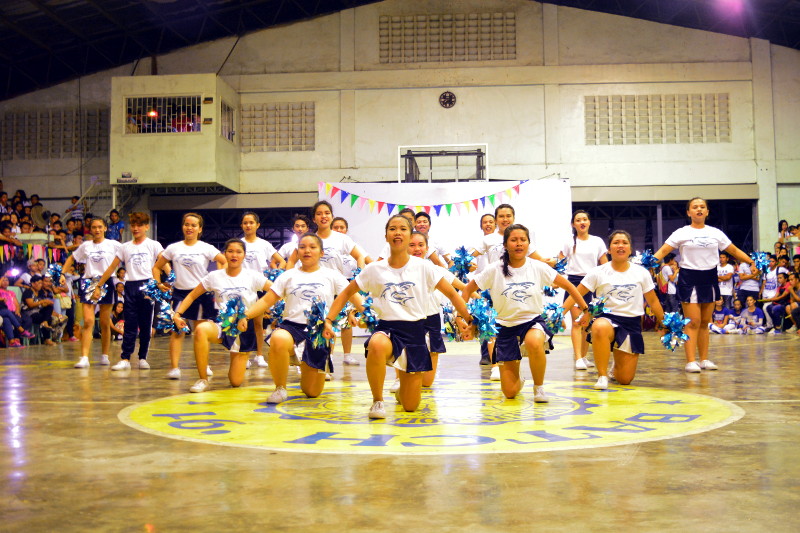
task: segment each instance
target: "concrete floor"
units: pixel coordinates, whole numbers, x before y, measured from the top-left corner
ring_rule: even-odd
[[[84,372],[70,368],[77,359],[78,343],[0,351],[0,382],[3,431],[0,531],[402,531],[798,531],[794,519],[800,500],[800,399],[798,358],[800,342],[796,335],[712,338],[712,358],[721,366],[718,372],[684,375],[682,352],[664,352],[653,334],[646,334],[647,349],[633,385],[710,395],[733,403],[745,411],[743,418],[717,429],[669,439],[607,447],[533,453],[407,455],[312,454],[223,446],[179,440],[139,431],[121,423],[117,413],[132,404],[185,393],[195,379],[190,352],[186,351],[182,363],[184,378],[178,382],[163,379],[167,368],[166,339],[157,339],[151,352],[149,373],[134,370],[124,377],[97,365]],[[477,343],[449,344],[450,355],[442,356],[439,379],[486,380],[489,372],[477,366]],[[573,372],[567,338],[559,336],[558,349],[550,355],[547,379],[594,384],[595,373]],[[212,359],[216,389],[224,389],[227,354],[216,350]],[[269,372],[252,370],[244,386],[270,388]],[[365,381],[364,365],[346,371],[345,380]],[[337,371],[342,357],[334,354]]]

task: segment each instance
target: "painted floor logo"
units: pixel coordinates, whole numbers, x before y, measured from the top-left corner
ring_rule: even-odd
[[[415,413],[405,413],[390,394],[386,395],[387,416],[385,420],[369,420],[366,415],[372,401],[368,384],[363,382],[330,384],[319,398],[306,398],[297,386],[289,388],[290,399],[276,406],[264,403],[270,387],[213,390],[205,393],[180,395],[131,406],[119,413],[121,421],[139,430],[167,437],[213,444],[298,452],[329,453],[415,454],[512,453],[609,446],[671,438],[711,430],[739,420],[744,413],[739,407],[716,398],[690,393],[632,386],[613,386],[606,391],[596,391],[590,385],[571,382],[548,382],[545,387],[552,400],[547,404],[533,404],[531,386],[514,400],[505,400],[496,383],[453,380],[441,380],[434,388],[424,390],[421,406]]]

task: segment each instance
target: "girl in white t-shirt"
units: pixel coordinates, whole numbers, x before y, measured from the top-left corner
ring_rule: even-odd
[[[182,229],[184,240],[169,245],[159,256],[153,268],[154,279],[161,280],[162,271],[168,262],[175,273],[175,281],[173,287],[159,282],[159,288],[164,291],[172,290],[172,308],[177,309],[180,304],[193,289],[198,286],[207,273],[210,262],[215,261],[218,269],[224,269],[226,265],[225,257],[214,246],[199,240],[203,227],[203,217],[197,213],[190,212],[183,215],[182,222]],[[216,319],[217,314],[213,294],[208,292],[196,299],[183,315],[193,329],[197,322]],[[175,329],[171,335],[169,344],[170,368],[167,379],[179,379],[181,374],[179,366],[180,355],[185,334]],[[208,375],[212,374],[208,368]]]
[[[595,318],[591,326],[591,340],[599,377],[593,388],[600,390],[608,389],[608,365],[613,348],[615,378],[620,384],[627,385],[632,381],[635,375],[639,355],[645,353],[640,319],[644,314],[644,300],[650,306],[659,322],[663,322],[664,313],[656,294],[652,277],[646,269],[629,261],[632,250],[632,242],[629,232],[619,230],[613,232],[609,239],[609,252],[612,260],[589,271],[578,287],[578,292],[583,295],[593,291],[599,297],[606,297],[605,306],[609,311]]]
[[[476,291],[488,289],[497,315],[498,332],[493,353],[493,362],[498,363],[502,390],[506,398],[513,398],[523,389],[524,381],[520,377],[521,346],[525,345],[534,382],[534,402],[549,402],[543,386],[546,364],[545,341],[552,350],[552,333],[547,327],[541,315],[544,309],[544,286],[553,286],[564,289],[573,297],[572,302],[582,302],[581,296],[570,282],[543,262],[528,258],[530,241],[528,229],[524,225],[515,224],[506,227],[503,244],[505,251],[501,260],[490,264],[484,271],[468,283],[462,294],[467,298]],[[584,311],[588,308],[585,303],[581,307]]]
[[[351,354],[352,349],[353,331],[349,324],[342,327],[340,334],[343,353],[343,364],[347,365],[357,366],[361,363]],[[354,273],[358,266],[357,262],[350,254],[341,255],[342,263],[342,275],[350,282],[354,277]],[[331,226],[334,231],[343,234],[347,234],[349,227],[348,221],[341,217],[337,217],[333,219]]]
[[[681,256],[677,293],[682,305],[684,316],[692,321],[684,328],[688,339],[684,345],[687,361],[685,372],[699,373],[703,369],[714,370],[718,367],[708,359],[709,335],[708,325],[711,321],[711,317],[715,302],[720,295],[717,270],[719,262],[719,252],[724,250],[737,259],[755,268],[753,261],[749,256],[736,247],[724,233],[718,229],[705,224],[709,211],[706,201],[696,196],[687,202],[687,215],[691,220],[691,224],[677,229],[653,256],[660,260],[677,248]],[[699,350],[700,363],[695,362]]]
[[[385,228],[386,239],[392,250],[388,259],[370,263],[362,271],[335,300],[326,318],[325,334],[326,338],[333,338],[332,322],[348,300],[361,289],[372,294],[374,301],[374,308],[380,319],[377,329],[365,344],[367,355],[366,369],[374,402],[368,416],[374,419],[386,418],[383,398],[383,387],[387,364],[401,370],[400,387],[395,396],[407,412],[416,410],[421,400],[421,389],[424,373],[432,369],[432,362],[427,344],[424,325],[430,294],[435,289],[441,291],[453,304],[459,316],[470,317],[464,302],[432,262],[408,255],[412,226],[406,218],[395,214],[388,221]]]
[[[201,281],[185,298],[178,306],[173,316],[176,327],[180,329],[186,327],[186,321],[182,316],[190,307],[196,299],[208,292],[212,292],[218,309],[223,310],[229,300],[239,297],[247,308],[254,304],[258,298],[258,292],[269,290],[271,283],[263,274],[252,269],[242,268],[246,257],[245,242],[239,239],[230,239],[224,244],[223,251],[227,267],[223,270],[216,270],[204,276]],[[195,359],[199,378],[189,390],[195,393],[204,392],[210,388],[208,370],[208,358],[211,344],[222,344],[230,351],[229,381],[234,388],[242,384],[247,366],[249,352],[256,350],[255,329],[251,322],[242,317],[237,324],[240,334],[236,337],[225,334],[220,324],[210,321],[204,321],[197,324],[193,334]]]
[[[245,212],[242,218],[241,225],[244,235],[242,239],[245,243],[246,249],[246,256],[242,267],[262,274],[267,268],[276,268],[281,269],[286,268],[286,263],[271,243],[257,236],[257,231],[260,226],[260,218],[255,212]],[[258,367],[264,368],[268,366],[263,356],[264,350],[264,334],[263,319],[254,320],[257,347],[254,362]],[[259,293],[259,297],[264,295]]]
[[[72,271],[75,262],[83,263],[85,267],[83,277],[80,284],[79,297],[83,310],[83,321],[81,339],[81,356],[75,368],[89,368],[89,355],[91,348],[92,336],[95,320],[95,309],[98,304],[100,308],[101,354],[100,365],[110,365],[108,357],[111,343],[111,312],[115,292],[111,279],[106,281],[106,295],[97,302],[86,300],[85,289],[93,277],[102,275],[114,260],[121,244],[115,240],[105,239],[106,223],[102,218],[94,218],[89,221],[90,232],[92,239],[81,244],[67,259],[63,268],[63,272],[68,273]]]
[[[301,388],[307,397],[314,398],[320,395],[324,387],[326,375],[334,371],[331,359],[332,343],[315,348],[305,329],[307,322],[305,312],[310,311],[315,297],[322,300],[329,308],[337,294],[341,293],[348,285],[348,280],[340,273],[331,269],[321,267],[320,261],[323,254],[322,240],[316,235],[309,232],[300,239],[297,250],[301,267],[287,270],[277,278],[267,293],[246,312],[248,317],[261,316],[281,299],[285,300],[284,319],[272,333],[270,338],[269,365],[276,388],[266,401],[271,404],[278,404],[288,399],[286,385],[290,362],[295,354],[301,369]],[[361,297],[356,293],[351,299],[357,308],[361,309]]]
[[[287,262],[290,258],[293,251],[296,250],[299,239],[309,231],[311,224],[310,219],[304,215],[296,215],[292,222],[292,231],[295,237],[291,240],[281,246],[278,250],[278,254]]]
[[[589,234],[591,222],[587,211],[577,209],[572,216],[573,238],[565,243],[558,256],[558,260],[567,258],[567,265],[566,272],[568,281],[577,287],[588,271],[599,265],[607,262],[607,247],[601,238]],[[572,327],[571,332],[575,370],[585,370],[594,365],[587,357],[589,345],[580,328]],[[580,314],[579,307],[573,306],[569,309],[573,323]],[[587,305],[594,297],[590,292],[583,297]],[[569,296],[565,294],[564,300]]]

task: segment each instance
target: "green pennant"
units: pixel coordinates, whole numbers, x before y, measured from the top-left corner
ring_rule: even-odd
[[[451,214],[452,206],[452,204],[445,204],[445,207],[448,214],[449,215]]]
[[[355,203],[359,198],[359,196],[351,193],[350,200],[351,207],[353,207]]]
[[[489,197],[488,197],[492,206],[494,207],[495,205],[495,194],[491,194],[493,195],[489,195]]]
[[[402,204],[399,204],[397,207],[397,209],[398,213],[404,209],[406,208],[406,206]]]

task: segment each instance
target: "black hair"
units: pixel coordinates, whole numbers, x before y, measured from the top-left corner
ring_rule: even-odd
[[[497,218],[498,213],[500,209],[510,209],[513,215],[515,216],[515,210],[513,206],[509,204],[504,203],[497,206],[494,213],[495,218]]]
[[[317,202],[312,206],[311,211],[311,215],[312,221],[315,217],[315,215],[318,208],[323,205],[328,207],[331,213],[332,214],[333,214],[333,210],[332,206],[328,201],[322,200]]]
[[[509,268],[510,257],[508,251],[505,247],[512,231],[517,230],[523,230],[525,233],[530,243],[530,234],[528,228],[521,224],[511,224],[504,230],[503,241],[504,251],[502,257],[502,269],[504,277],[510,277],[511,275]]]
[[[227,251],[228,247],[233,244],[237,244],[241,246],[244,252],[246,249],[245,242],[240,239],[236,238],[231,238],[226,241],[224,245],[222,250],[223,252]]]
[[[412,237],[416,235],[418,235],[422,236],[426,244],[426,247],[429,243],[428,236],[425,234],[421,232],[414,230],[411,234]]]
[[[493,219],[495,218],[493,214],[489,213],[486,213],[480,217],[480,227],[482,227],[482,224],[485,217],[492,217]]]
[[[292,221],[292,225],[293,225],[299,220],[303,221],[307,226],[309,228],[313,227],[312,226],[312,222],[308,216],[302,214],[298,214],[293,217]]]
[[[405,213],[410,213],[415,219],[415,213],[413,209],[407,207],[403,209],[398,212],[398,215],[402,216]]]
[[[607,245],[609,247],[614,236],[618,234],[622,234],[626,236],[631,247],[631,250],[633,250],[633,240],[630,233],[625,230],[613,230],[609,235]]]
[[[392,220],[399,218],[400,219],[404,220],[408,227],[410,231],[414,231],[409,220],[401,215],[397,214],[390,217],[387,222],[385,226],[385,232],[388,231],[388,228]]]
[[[337,221],[342,221],[345,225],[346,230],[349,230],[349,225],[346,219],[342,217],[334,217],[331,222],[331,227]]]
[[[663,264],[666,264],[672,261],[676,256],[676,254],[674,253],[668,253],[663,259]]]
[[[260,224],[260,219],[259,215],[254,212],[250,211],[247,211],[242,215],[241,222],[243,222],[245,217],[250,216],[252,216],[257,224]]]
[[[576,252],[577,240],[577,229],[572,225],[573,241],[573,246],[572,250],[573,256]],[[577,210],[573,212],[571,220],[573,224],[577,215],[581,214],[585,214],[589,220],[591,220],[588,212],[584,210]]]
[[[324,249],[324,245],[321,238],[315,233],[312,232],[308,232],[304,234],[298,239],[298,246],[300,241],[306,237],[310,237],[316,240],[316,241],[322,251]]]
[[[416,221],[416,219],[422,217],[426,218],[430,226],[431,222],[431,218],[429,214],[423,211],[419,211],[421,212],[416,213],[414,217]]]
[[[779,233],[782,232],[782,228],[785,223],[788,231],[789,226],[787,220],[783,219],[784,220],[780,220],[778,224],[778,229]]]
[[[704,198],[697,196],[699,197],[694,197],[687,201],[686,206],[686,211],[688,212],[692,203],[696,200],[702,200],[706,205],[707,210],[708,208],[708,203]]]

